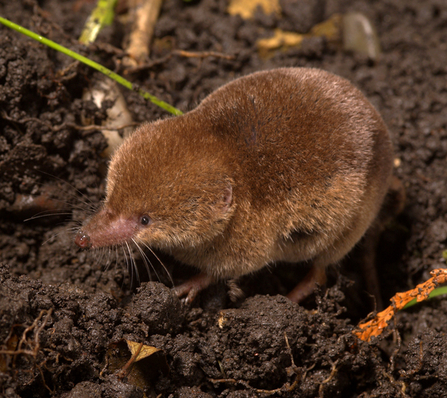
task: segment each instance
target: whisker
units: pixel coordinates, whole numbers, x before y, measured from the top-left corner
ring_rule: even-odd
[[[28,218],[23,220],[23,222],[26,222],[46,217],[59,216],[69,216],[73,214],[70,212],[62,212],[60,213],[51,213],[45,214],[39,213]]]
[[[135,270],[137,277],[138,286],[139,285],[141,285],[141,280],[139,275],[139,271],[136,263],[133,251],[128,243],[126,242],[127,247],[129,252],[130,260],[131,258],[131,264]]]
[[[87,200],[90,204],[94,203],[88,198],[88,196],[83,193],[72,184],[66,180],[59,177],[50,173],[40,170],[36,169],[37,172],[45,175],[54,179],[58,181],[64,185],[69,187],[73,190],[80,196],[83,198],[85,204],[87,204]],[[73,193],[71,197],[77,198]]]
[[[40,173],[49,176],[50,178],[59,182],[58,188],[51,186],[46,182],[40,182],[41,190],[41,194],[36,196],[34,195],[25,195],[23,199],[26,199],[25,206],[30,201],[36,207],[44,207],[48,206],[53,207],[60,207],[69,206],[70,210],[78,210],[94,212],[96,205],[89,197],[78,189],[72,184],[67,181],[49,173],[44,172],[40,170],[35,170]],[[62,207],[60,211],[66,211]],[[62,198],[57,197],[63,194]],[[51,208],[46,210],[51,211]]]
[[[126,242],[125,242],[129,255],[130,261],[130,265],[128,262],[128,267],[130,266],[132,269],[131,286],[133,286],[133,273],[135,270],[136,279],[138,284],[140,284],[141,280],[139,274],[139,272],[133,257],[131,252],[129,244]],[[127,256],[126,259],[127,261]]]
[[[117,266],[119,263],[119,246],[114,246],[115,252],[115,262]],[[111,250],[111,248],[108,249]]]
[[[142,249],[134,238],[131,239],[139,251],[142,257],[149,279],[152,281],[152,278],[149,266],[150,264],[150,266],[155,273],[158,280],[161,281],[159,276],[156,270],[150,260],[148,256],[144,253],[143,249]]]
[[[140,240],[138,241],[145,246],[154,256],[158,261],[164,270],[169,279],[169,280],[171,283],[172,287],[175,287],[175,285],[172,277],[170,273],[167,268],[160,259],[155,253],[144,241]],[[158,273],[157,276],[158,278]],[[159,279],[160,281],[160,278]]]
[[[100,252],[99,257],[97,256],[95,256],[96,261],[96,265],[101,267],[103,255],[104,255],[104,251],[102,247],[99,251]],[[96,283],[98,284],[101,278],[102,274],[102,272],[99,272],[96,276]]]
[[[139,252],[143,259],[148,276],[151,281],[150,269],[148,268],[147,259],[143,252],[139,246],[136,242],[134,238],[131,238],[131,240],[137,248]]]
[[[106,257],[105,266],[104,266],[107,271],[110,267],[112,263],[112,259],[111,256],[112,252],[112,247],[105,248],[104,253],[104,254]],[[115,247],[113,247],[115,250],[116,252],[117,250],[117,248]]]
[[[104,247],[100,249],[101,253],[100,256],[99,261],[102,265],[103,270],[105,271],[109,271],[111,267],[113,261],[111,257],[112,249],[112,247]],[[113,247],[115,250],[117,253],[117,248]],[[104,257],[107,258],[103,262]]]
[[[133,283],[133,270],[131,269],[129,269],[129,263],[127,255],[125,249],[124,245],[120,246],[122,247],[126,263],[126,267],[131,279],[131,287]]]
[[[103,259],[105,255],[105,251],[106,249],[104,248],[102,248],[99,250],[100,252],[97,262],[99,262],[99,264],[103,264]],[[106,270],[105,267],[104,269]]]
[[[41,247],[42,246],[48,243],[49,241],[58,237],[63,233],[61,232],[57,232],[59,233],[52,233],[50,237],[41,243]]]

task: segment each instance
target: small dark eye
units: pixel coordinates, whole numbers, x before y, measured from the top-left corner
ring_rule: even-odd
[[[151,220],[149,216],[145,215],[141,217],[140,220],[141,225],[144,225],[145,226],[149,224]]]

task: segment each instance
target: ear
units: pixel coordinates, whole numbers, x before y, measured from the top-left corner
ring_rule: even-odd
[[[230,210],[233,198],[233,192],[232,183],[228,182],[222,193],[221,203],[220,204],[222,213],[224,214],[226,213]]]
[[[218,219],[225,218],[231,215],[232,209],[234,208],[233,203],[233,189],[232,180],[225,180],[218,183],[215,200],[212,206],[214,215]]]

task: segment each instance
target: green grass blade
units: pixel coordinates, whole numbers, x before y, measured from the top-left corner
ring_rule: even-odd
[[[31,31],[0,16],[0,23],[1,23],[10,28],[54,49],[79,61],[95,69],[114,80],[128,89],[137,91],[142,97],[174,115],[181,115],[183,112],[152,95],[140,89],[135,89],[132,83],[105,67],[75,52],[52,41]]]

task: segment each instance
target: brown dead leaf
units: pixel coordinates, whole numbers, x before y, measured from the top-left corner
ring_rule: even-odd
[[[275,13],[279,16],[281,12],[281,8],[278,0],[231,0],[227,9],[227,12],[231,15],[240,15],[244,19],[248,19],[252,18],[255,12],[257,7],[260,6],[264,13],[267,15]]]
[[[342,18],[340,14],[335,14],[327,20],[314,26],[308,34],[301,34],[294,32],[280,30],[275,28],[273,37],[258,40],[257,45],[261,57],[267,57],[272,51],[280,49],[286,49],[292,47],[300,47],[302,42],[305,38],[318,37],[325,37],[329,42],[341,44],[341,22]]]
[[[158,377],[160,372],[166,375],[169,373],[169,367],[164,352],[156,347],[145,345],[142,343],[126,340],[121,340],[110,345],[107,354],[107,368],[108,372],[114,373],[120,378],[126,378],[128,383],[144,389],[151,386],[151,383]]]
[[[303,40],[307,36],[302,34],[291,32],[284,31],[280,29],[275,29],[273,37],[258,40],[257,44],[259,49],[263,51],[269,51],[277,49],[283,47],[290,47],[299,46]]]
[[[141,343],[133,342],[135,341],[126,340],[127,345],[133,357],[137,352],[139,349],[140,351],[134,359],[135,363],[136,362],[148,357],[156,352],[160,351],[161,350],[155,347],[146,345],[142,345],[141,349],[140,349]]]

